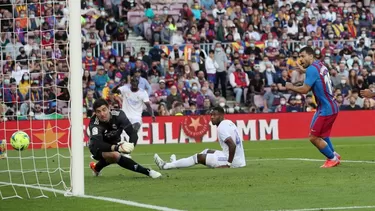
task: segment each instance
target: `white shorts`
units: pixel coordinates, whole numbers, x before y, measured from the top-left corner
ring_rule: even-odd
[[[228,159],[225,154],[221,151],[215,150],[215,153],[210,153],[206,154],[206,166],[213,168],[215,168],[220,166],[227,165],[228,161]]]

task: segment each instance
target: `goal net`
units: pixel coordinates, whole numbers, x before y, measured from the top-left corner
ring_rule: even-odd
[[[16,198],[34,198],[54,196],[70,189],[71,185],[71,167],[70,139],[71,135],[70,112],[70,69],[69,65],[68,12],[68,0],[7,0],[0,4],[1,77],[0,106],[0,195],[1,199]],[[24,131],[30,136],[30,144],[27,150],[19,151],[13,150],[9,142],[11,135],[17,131]]]

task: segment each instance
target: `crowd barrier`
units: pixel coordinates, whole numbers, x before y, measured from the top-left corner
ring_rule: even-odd
[[[151,144],[193,143],[208,142],[213,142],[217,141],[217,130],[216,126],[211,125],[209,116],[176,116],[174,117],[157,117],[156,122],[152,122],[151,118],[147,117],[144,118],[142,128],[139,132],[139,137],[138,144],[146,145]],[[309,133],[309,126],[313,113],[279,113],[277,114],[238,114],[226,115],[226,118],[235,122],[239,130],[240,135],[246,141],[285,140],[307,138]],[[70,124],[68,119],[56,120],[14,121],[4,122],[0,124],[0,128],[4,128],[0,133],[0,139],[9,139],[13,132],[17,131],[17,127],[30,135],[32,144],[31,147],[38,148],[43,148],[68,147],[68,142],[70,134],[69,130]],[[375,136],[375,111],[344,111],[339,113],[331,134],[332,137]],[[82,144],[87,144],[89,132],[88,127],[89,119],[85,119],[83,128],[85,136]]]

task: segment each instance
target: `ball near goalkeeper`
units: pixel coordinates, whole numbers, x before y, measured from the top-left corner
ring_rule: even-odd
[[[93,107],[95,114],[90,120],[89,128],[91,133],[90,135],[89,148],[93,158],[99,162],[96,163],[91,161],[90,166],[95,176],[99,175],[102,169],[111,164],[117,163],[120,166],[126,169],[143,174],[152,178],[157,178],[162,177],[160,173],[142,166],[131,159],[124,156],[120,153],[131,153],[134,148],[134,144],[138,138],[137,132],[133,129],[132,125],[123,111],[119,110],[114,111],[110,111],[108,102],[103,99],[99,99],[94,102]],[[129,142],[121,141],[121,135],[124,130],[130,138]]]

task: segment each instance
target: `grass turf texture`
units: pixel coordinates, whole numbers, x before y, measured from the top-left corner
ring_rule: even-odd
[[[87,168],[90,161],[89,151],[85,148],[85,192],[89,195],[101,196],[122,199],[183,210],[270,210],[312,208],[321,207],[338,207],[375,205],[373,193],[375,186],[373,180],[375,173],[375,163],[355,163],[343,162],[339,167],[330,169],[322,169],[318,167],[324,163],[296,160],[283,160],[283,158],[300,158],[325,159],[307,140],[301,141],[286,141],[244,142],[247,164],[246,168],[236,169],[209,169],[203,166],[198,166],[187,169],[161,171],[163,178],[158,180],[153,180],[142,175],[125,170],[116,165],[105,168],[100,177],[93,177],[90,169]],[[103,208],[115,208],[131,210],[148,210],[146,209],[133,207],[90,199],[66,198],[58,194],[58,198],[21,200],[17,199],[3,200],[0,204],[1,210],[18,210],[22,209],[33,210],[59,210],[103,210]],[[159,170],[153,163],[153,154],[158,153],[166,161],[173,152],[180,158],[189,156],[206,148],[220,149],[218,143],[205,143],[203,144],[186,144],[164,145],[138,146],[133,155],[133,159],[147,167]],[[375,148],[373,137],[332,139],[336,151],[342,155],[344,161],[350,160],[373,161]],[[52,174],[42,173],[37,173],[40,183],[49,184],[50,179],[56,185],[61,179],[61,175],[68,182],[69,173],[61,173],[57,172]],[[35,156],[53,156],[57,149],[35,150]],[[47,160],[51,171],[57,168],[59,164],[57,157],[52,157]],[[36,182],[36,177],[34,172],[24,174],[27,185]],[[22,160],[23,169],[34,169],[34,160]],[[0,187],[3,196],[15,195],[13,189],[9,187]],[[46,159],[35,159],[35,165],[38,169],[46,168]],[[24,184],[21,173],[12,173],[13,182]],[[20,169],[20,161],[16,159],[9,159],[11,169]],[[9,182],[9,177],[7,173],[0,173],[0,182]],[[69,167],[69,160],[60,157],[60,167]],[[24,188],[16,187],[17,193],[23,197],[27,196]],[[7,169],[6,160],[0,160],[0,172]],[[29,189],[31,197],[40,195],[40,191]],[[32,150],[22,151],[22,157],[31,155]],[[65,155],[69,153],[66,149],[59,149],[60,154]],[[16,156],[18,152],[9,151],[8,156]],[[45,192],[49,197],[54,194]],[[61,189],[62,185],[56,186]]]

